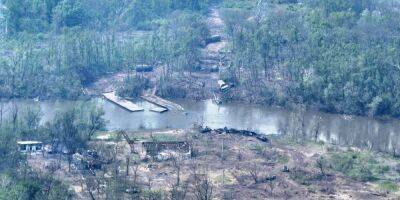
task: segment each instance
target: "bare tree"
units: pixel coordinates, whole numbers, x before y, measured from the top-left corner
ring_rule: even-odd
[[[248,168],[248,172],[250,176],[253,180],[255,184],[258,184],[259,182],[259,178],[261,170],[259,166],[255,163],[251,165]]]
[[[305,106],[302,104],[298,105],[295,105],[295,108],[290,117],[290,120],[289,124],[291,133],[293,138],[297,140],[299,142],[304,142],[304,141],[306,138],[305,119],[304,114],[305,116]]]
[[[325,170],[326,166],[327,168],[327,163],[326,159],[322,156],[320,156],[316,161],[316,167],[318,167],[318,169],[319,169],[322,176],[325,176],[326,175]]]
[[[15,131],[17,127],[18,117],[19,109],[18,105],[14,102],[13,103],[11,113],[13,128],[14,132]]]
[[[129,170],[130,162],[130,158],[128,155],[126,158],[126,176],[129,176]]]
[[[94,108],[91,109],[89,116],[89,120],[87,125],[88,133],[88,140],[91,140],[92,137],[96,131],[100,130],[105,128],[106,123],[104,119],[103,120],[103,116],[105,113],[103,109],[94,107]]]
[[[211,200],[213,197],[213,186],[211,182],[208,178],[206,178],[202,180],[200,179],[198,179],[195,181],[194,190],[195,199],[198,200]]]
[[[241,170],[240,171],[241,167],[238,165],[237,165],[232,172],[232,175],[240,185],[245,185],[245,181],[246,177],[242,175]]]
[[[91,200],[96,200],[94,192],[95,191],[97,190],[97,182],[94,180],[96,179],[95,176],[89,176],[83,177],[82,175],[81,180],[81,187],[86,189],[87,193],[88,193]]]
[[[318,115],[315,118],[314,127],[313,125],[314,141],[316,142],[318,141],[319,133],[320,135],[320,131],[322,119],[322,117]]]
[[[0,127],[2,127],[3,121],[3,115],[5,111],[4,110],[4,103],[1,99],[0,102]]]
[[[174,156],[172,158],[172,163],[174,168],[175,168],[177,176],[176,185],[179,186],[180,184],[180,176],[182,164],[182,159],[180,157]]]
[[[243,152],[240,148],[237,154],[237,159],[239,162],[242,161],[244,157]]]
[[[135,161],[132,165],[133,167],[133,187],[137,188],[135,187],[137,187],[138,171],[139,167],[139,163]]]
[[[133,171],[132,177],[133,175],[132,181],[130,185],[131,197],[133,199],[139,199],[139,196],[137,195],[141,195],[139,193],[140,190],[138,182],[139,170],[139,163],[136,161],[135,161],[131,163],[132,169],[132,173]]]
[[[270,177],[266,179],[266,184],[267,182],[266,189],[267,191],[268,189],[269,194],[272,196],[275,194],[273,193],[275,188],[276,188],[277,183],[276,176],[270,176]]]
[[[221,142],[221,150],[219,156],[221,160],[222,164],[226,159],[227,157],[227,154],[225,152],[225,148],[226,148],[224,143],[224,139],[222,139]]]
[[[153,178],[151,174],[148,174],[147,178],[147,182],[148,190],[151,191],[152,190],[152,186]]]
[[[173,200],[179,200],[186,199],[188,189],[188,185],[189,185],[188,181],[184,181],[184,183],[180,185],[173,184],[171,190],[170,195],[170,199]]]

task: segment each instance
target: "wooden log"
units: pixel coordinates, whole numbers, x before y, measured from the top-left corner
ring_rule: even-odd
[[[123,99],[117,96],[116,96],[115,92],[110,92],[108,93],[103,93],[103,95],[106,99],[123,108],[129,111],[134,112],[143,111],[144,109],[135,104],[130,101]]]

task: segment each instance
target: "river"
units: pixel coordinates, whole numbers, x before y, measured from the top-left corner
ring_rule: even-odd
[[[394,148],[400,149],[400,121],[395,119],[389,120],[378,120],[366,117],[352,116],[309,111],[302,113],[296,113],[283,109],[258,105],[252,105],[237,103],[226,103],[222,105],[216,105],[211,100],[198,102],[185,100],[175,100],[185,108],[185,112],[168,112],[160,114],[148,110],[155,105],[141,101],[135,102],[139,105],[145,108],[145,111],[133,113],[127,111],[112,103],[100,98],[91,100],[104,109],[105,113],[104,117],[107,121],[107,128],[111,130],[124,129],[133,131],[147,129],[182,128],[187,128],[193,126],[193,124],[202,124],[214,128],[228,127],[240,129],[247,129],[256,131],[267,134],[291,134],[295,132],[301,132],[298,127],[303,127],[304,132],[313,138],[317,135],[318,139],[326,142],[361,147],[381,151],[389,151]],[[36,102],[29,100],[22,100],[17,102],[20,108],[31,106],[39,106],[42,113],[42,122],[51,121],[57,111],[65,110],[83,102],[79,101],[46,101]],[[11,107],[9,102],[5,107]]]

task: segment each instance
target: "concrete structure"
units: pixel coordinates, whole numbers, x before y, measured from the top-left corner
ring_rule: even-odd
[[[29,153],[42,152],[43,148],[43,143],[39,141],[19,141],[17,142],[19,150],[19,151],[25,153]]]
[[[143,111],[144,109],[133,103],[132,102],[119,97],[114,93],[116,92],[112,92],[108,93],[103,93],[103,95],[106,99],[123,108],[129,111],[134,112]]]
[[[153,107],[155,108],[151,108],[150,111],[154,112],[163,113],[168,111],[168,109],[161,107]]]
[[[184,111],[184,108],[178,104],[175,103],[161,98],[155,95],[151,94],[149,94],[141,96],[141,98],[149,102],[154,104],[172,111]]]

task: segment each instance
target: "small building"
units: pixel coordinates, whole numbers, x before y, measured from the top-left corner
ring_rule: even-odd
[[[18,141],[17,144],[20,152],[27,153],[31,152],[29,153],[41,152],[43,149],[43,143],[39,141]]]

